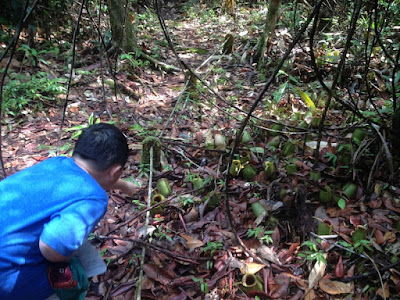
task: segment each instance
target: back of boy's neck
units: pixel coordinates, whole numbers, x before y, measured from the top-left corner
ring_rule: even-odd
[[[82,159],[78,157],[72,157],[75,163],[82,169],[89,174],[93,176],[94,171],[90,167],[88,163]]]

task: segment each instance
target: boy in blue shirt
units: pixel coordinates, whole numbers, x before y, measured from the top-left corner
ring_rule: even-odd
[[[106,212],[108,201],[106,190],[119,189],[131,196],[134,188],[133,184],[120,179],[129,153],[126,138],[118,128],[113,125],[101,123],[89,127],[83,132],[76,143],[72,157],[53,157],[24,170],[16,173],[0,182],[0,299],[26,300],[45,299],[58,291],[70,291],[77,287],[84,290],[77,299],[83,299],[87,286],[87,278],[79,261],[73,256]],[[82,285],[77,278],[78,274],[86,283]]]

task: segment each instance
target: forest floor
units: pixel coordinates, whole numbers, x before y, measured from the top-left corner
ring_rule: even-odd
[[[106,82],[104,95],[101,81],[103,74],[109,83],[112,78],[106,68],[100,72],[99,54],[90,39],[78,41],[77,63],[60,141],[59,132],[62,115],[60,104],[65,95],[60,95],[59,104],[45,100],[43,109],[23,112],[22,118],[6,117],[2,130],[3,140],[2,153],[6,171],[9,175],[54,155],[70,155],[79,126],[100,120],[104,122],[113,121],[127,135],[132,152],[122,177],[138,184],[137,193],[131,198],[116,191],[110,191],[109,209],[91,237],[91,241],[99,248],[108,265],[107,273],[92,278],[87,299],[133,299],[141,268],[143,272],[141,286],[143,299],[350,299],[395,298],[400,288],[399,274],[395,264],[399,248],[397,227],[400,217],[399,188],[386,183],[384,159],[379,161],[375,172],[371,173],[372,162],[358,157],[358,169],[343,168],[339,147],[352,143],[351,130],[343,131],[338,127],[349,118],[344,110],[332,110],[328,116],[329,130],[324,132],[319,165],[314,167],[313,150],[317,135],[307,114],[310,108],[296,92],[279,93],[285,81],[277,79],[257,109],[247,129],[249,141],[240,144],[234,159],[255,174],[245,175],[239,170],[228,183],[229,204],[235,231],[230,225],[224,191],[229,154],[237,131],[251,106],[267,81],[270,71],[261,72],[249,61],[258,34],[252,32],[248,15],[262,15],[259,8],[238,8],[235,18],[229,15],[217,15],[208,8],[187,10],[186,17],[172,19],[176,7],[170,6],[166,23],[179,55],[221,98],[217,97],[199,81],[185,92],[186,79],[182,72],[169,73],[132,57],[118,63],[116,74],[118,94]],[[149,184],[148,167],[140,164],[142,140],[148,136],[158,136],[161,141],[161,170],[154,170],[152,178],[152,192],[157,192],[156,181],[166,178],[173,191],[162,203],[153,204],[146,232],[146,211]],[[138,35],[141,47],[157,55],[158,60],[178,67],[175,56],[165,43],[165,39],[153,14],[150,20],[141,20],[142,29]],[[286,76],[293,76],[306,85],[315,80],[303,47],[296,47]],[[278,28],[267,59],[266,70],[273,69],[292,37],[287,28],[281,24]],[[66,77],[65,60],[48,57],[49,66],[37,66],[55,77]],[[236,36],[233,53],[221,55],[226,33]],[[306,130],[299,132],[299,115],[308,122]],[[321,223],[326,224],[329,231],[320,232]],[[265,163],[274,165],[274,171],[268,171]],[[143,267],[141,261],[143,247],[146,251]],[[346,201],[343,207],[334,196]],[[318,232],[326,238],[316,237]]]

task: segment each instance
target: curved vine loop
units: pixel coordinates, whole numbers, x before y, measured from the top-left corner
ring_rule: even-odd
[[[240,140],[240,138],[249,120],[252,116],[252,114],[262,99],[264,95],[273,82],[276,76],[289,56],[293,48],[297,44],[311,22],[312,20],[319,10],[324,0],[319,0],[315,6],[312,12],[302,26],[292,42],[282,57],[279,63],[275,68],[273,72],[262,90],[257,97],[242,123],[240,128],[236,135],[230,154],[228,163],[227,170],[229,170],[232,164],[235,152]],[[228,192],[230,176],[229,172],[226,172],[225,181],[225,198],[226,210],[228,218],[232,231],[235,235],[241,245],[241,246],[245,248],[245,246],[236,233],[230,209],[229,198]]]
[[[62,133],[63,126],[65,119],[66,111],[69,99],[69,96],[70,90],[73,74],[73,70],[75,62],[76,50],[76,39],[79,28],[80,21],[82,16],[84,5],[85,7],[86,0],[82,0],[78,17],[76,25],[73,34],[72,54],[72,58],[68,82],[67,87],[66,97],[63,104],[62,113],[62,117],[59,129],[59,132],[57,144],[57,148],[56,153],[58,154],[60,146],[60,144]]]

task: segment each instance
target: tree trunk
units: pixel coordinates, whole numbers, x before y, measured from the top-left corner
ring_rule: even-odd
[[[271,40],[270,39],[274,33],[280,5],[281,0],[270,0],[266,21],[263,33],[258,41],[256,51],[253,56],[253,61],[259,65],[263,62],[265,49],[267,44],[267,40]]]
[[[133,28],[132,24],[128,15],[125,11],[126,0],[107,0],[107,2],[109,13],[113,44],[118,46],[126,53],[130,52],[135,51],[137,47],[137,43],[136,39],[134,35]]]
[[[124,53],[135,52],[139,49],[136,38],[134,34],[133,26],[128,15],[125,11],[125,6],[126,0],[107,0],[112,36],[112,41],[113,47],[118,51],[122,50]],[[151,63],[155,66],[160,68],[167,72],[175,72],[181,70],[177,68],[159,61],[152,57],[147,53],[140,49],[142,51],[138,51],[138,58],[149,61]]]

